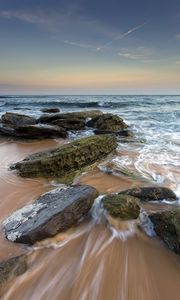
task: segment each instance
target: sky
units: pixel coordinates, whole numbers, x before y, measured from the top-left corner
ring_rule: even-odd
[[[180,0],[71,0],[0,0],[0,94],[180,94]]]

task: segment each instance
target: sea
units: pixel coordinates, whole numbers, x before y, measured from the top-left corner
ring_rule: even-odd
[[[111,113],[116,114],[123,118],[128,125],[130,125],[136,137],[136,141],[127,143],[119,143],[119,147],[124,149],[124,153],[132,153],[137,152],[137,155],[126,155],[118,156],[114,161],[117,170],[131,173],[135,172],[137,176],[141,176],[158,184],[164,184],[169,185],[180,197],[180,175],[178,170],[180,166],[180,96],[178,95],[125,95],[90,95],[72,96],[55,95],[51,96],[0,96],[0,115],[8,111],[32,115],[37,117],[42,114],[41,109],[47,107],[59,107],[62,112],[99,109],[106,113]]]

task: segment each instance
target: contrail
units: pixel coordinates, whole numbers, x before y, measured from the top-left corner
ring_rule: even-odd
[[[107,43],[103,46],[98,48],[97,51],[98,51],[112,44],[113,44],[114,41],[119,40],[120,40],[134,32],[143,27],[148,23],[146,22],[143,23],[137,26],[132,28],[125,32],[120,35],[119,35],[115,38],[109,42]]]

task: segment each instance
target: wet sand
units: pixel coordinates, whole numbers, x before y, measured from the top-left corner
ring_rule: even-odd
[[[1,299],[6,300],[40,300],[97,300],[157,300],[179,300],[180,288],[179,282],[180,276],[180,262],[179,257],[172,253],[156,238],[149,238],[142,232],[136,229],[134,235],[125,240],[113,234],[107,226],[93,223],[89,220],[78,227],[36,245],[30,249],[26,246],[11,243],[6,240],[1,229],[0,236],[0,260],[25,252],[28,253],[29,271],[9,284],[1,294]],[[34,143],[6,142],[2,140],[0,146],[1,169],[0,174],[0,191],[1,195],[0,212],[0,222],[13,211],[21,207],[36,198],[44,192],[52,188],[51,183],[46,180],[20,178],[13,172],[8,172],[8,165],[23,158],[27,155],[38,151],[55,147],[63,141],[48,140]],[[126,177],[109,175],[96,169],[80,177],[80,182],[95,186],[101,193],[116,192],[140,184],[140,182]]]

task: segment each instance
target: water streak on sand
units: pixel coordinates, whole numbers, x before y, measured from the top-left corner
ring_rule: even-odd
[[[1,243],[0,259],[4,259],[23,252],[28,253],[29,269],[25,274],[11,282],[2,293],[1,300],[32,300],[36,299],[41,300],[72,300],[107,300],[111,299],[116,300],[162,300],[179,300],[179,279],[180,273],[179,258],[170,252],[155,238],[149,238],[138,228],[136,223],[120,222],[111,218],[106,219],[100,202],[101,196],[96,201],[92,213],[92,219],[83,223],[78,227],[41,242],[30,249],[21,245],[15,245],[5,240],[2,231],[0,235]],[[2,163],[0,182],[1,194],[0,215],[1,221],[14,210],[24,205],[52,187],[50,182],[39,179],[25,179],[17,177],[15,173],[8,171],[8,164],[23,158],[28,154],[44,149],[48,149],[57,146],[61,141],[47,141],[34,143],[0,142],[0,152]],[[102,193],[118,191],[139,184],[147,184],[139,179],[131,178],[121,174],[117,176],[104,173],[97,169],[81,177],[80,182],[95,186]]]

